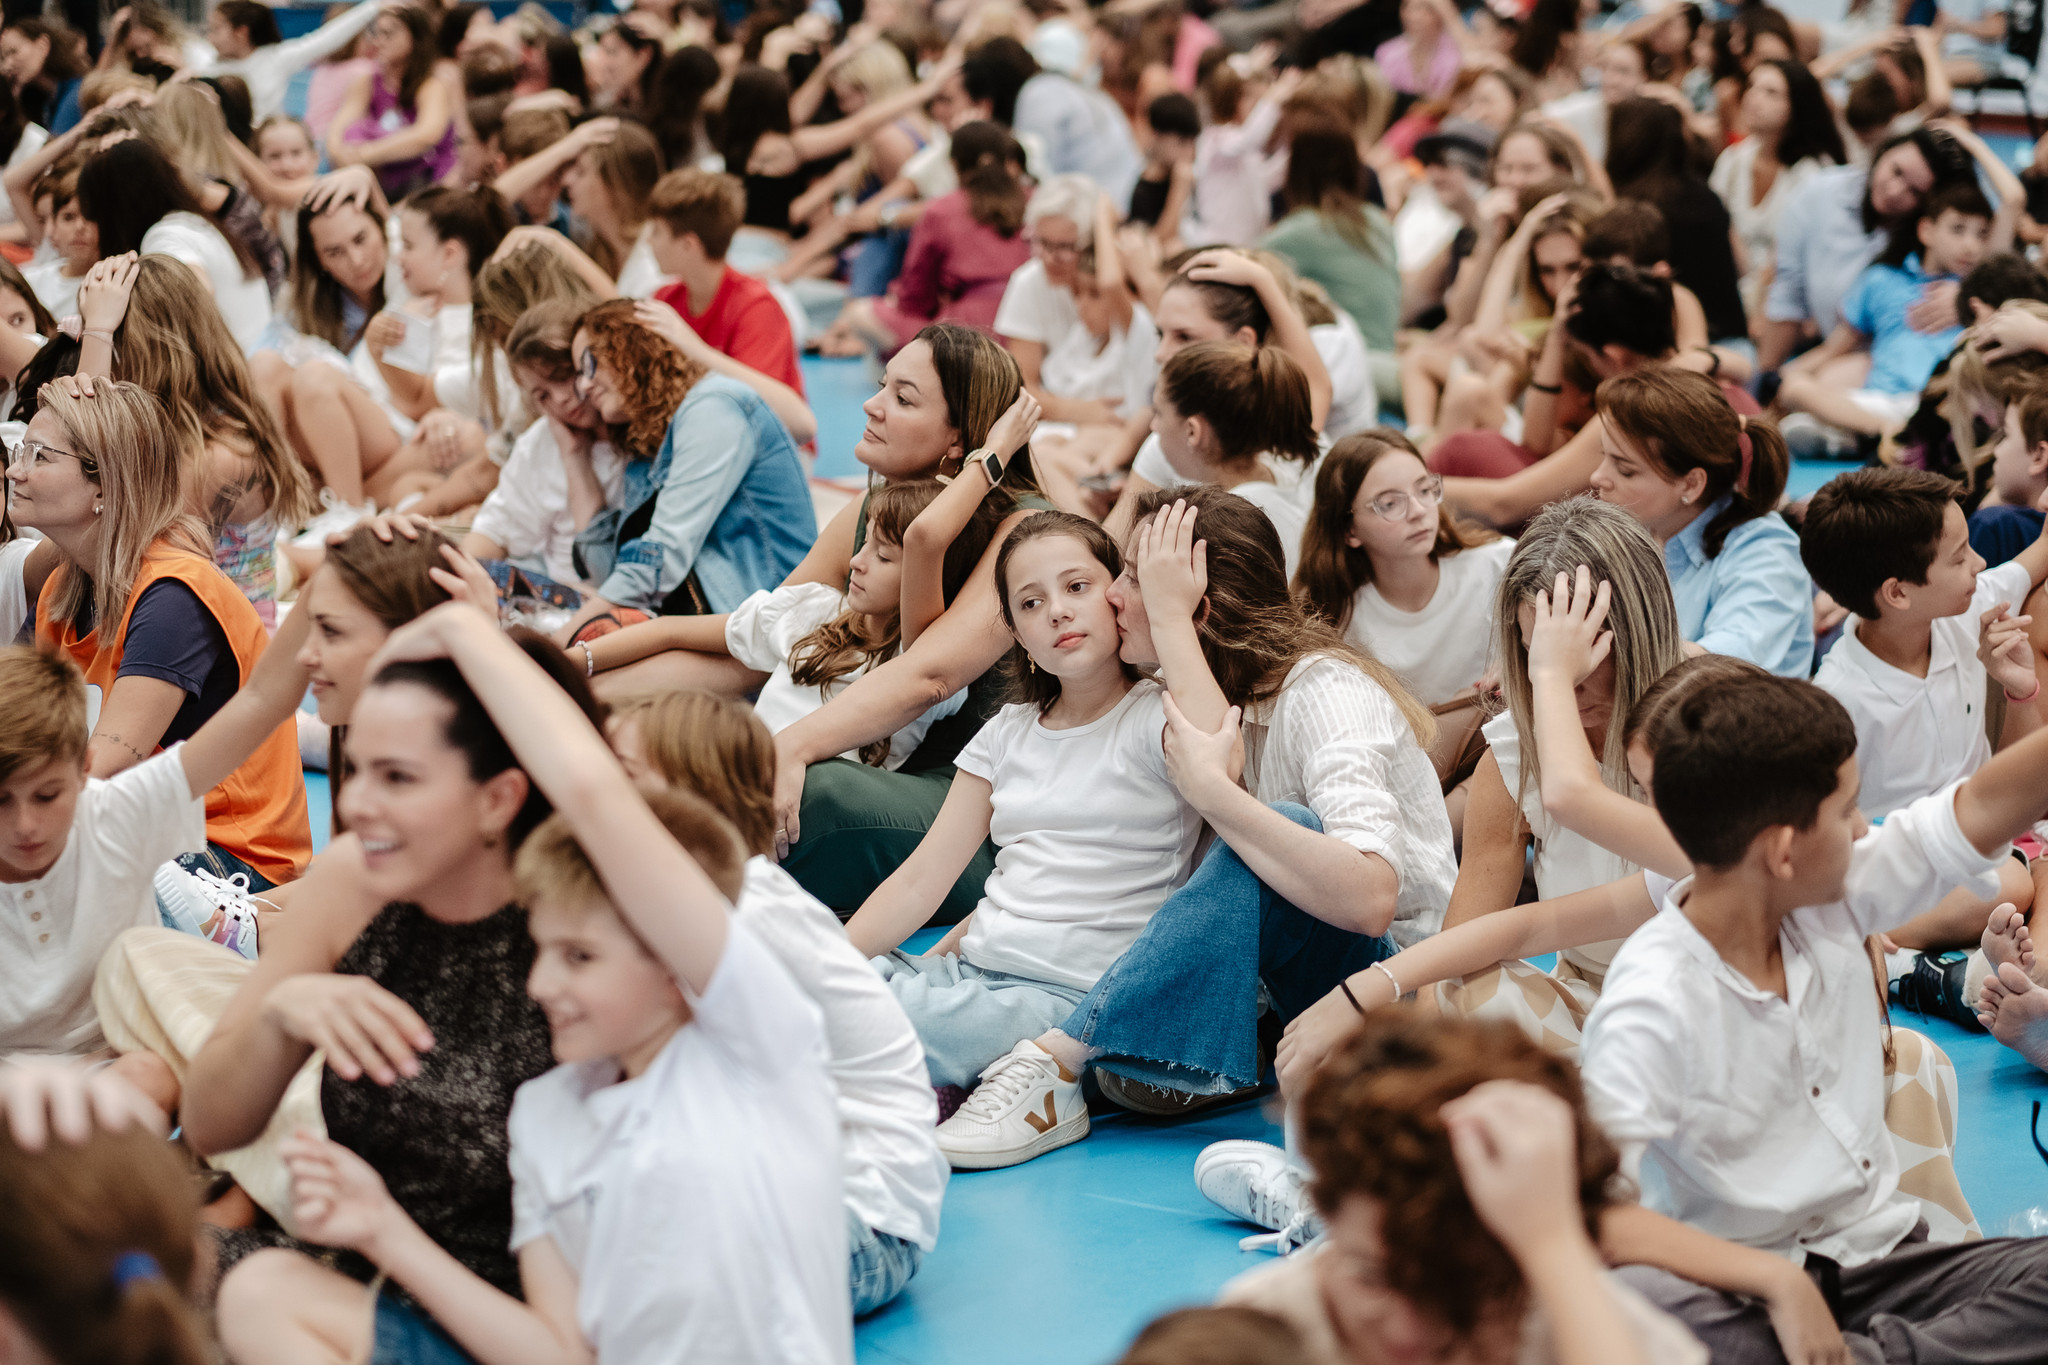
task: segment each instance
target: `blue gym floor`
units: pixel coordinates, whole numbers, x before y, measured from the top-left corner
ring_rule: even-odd
[[[872,1365],[947,1365],[970,1356],[982,1365],[1097,1365],[1114,1360],[1141,1326],[1166,1309],[1206,1301],[1233,1275],[1265,1262],[1266,1254],[1239,1252],[1237,1239],[1257,1230],[1231,1222],[1196,1192],[1191,1175],[1195,1154],[1222,1137],[1279,1140],[1279,1130],[1255,1102],[1179,1122],[1115,1115],[1099,1119],[1089,1139],[1011,1171],[955,1174],[949,1190],[940,1242],[900,1299],[858,1326],[859,1359]],[[2048,1096],[2048,1078],[1990,1039],[1943,1022],[1901,1015],[1897,1021],[1927,1032],[1954,1059],[1962,1098],[1957,1164],[1960,1181],[1987,1235],[2048,1232],[2048,1173],[2029,1136],[2030,1107]],[[857,406],[873,389],[865,362],[804,360],[807,393],[819,418],[819,477],[860,477],[850,452],[864,423]],[[1804,497],[1848,465],[1801,463],[1794,468],[1789,494]],[[315,843],[325,843],[329,784],[321,774],[307,774]]]

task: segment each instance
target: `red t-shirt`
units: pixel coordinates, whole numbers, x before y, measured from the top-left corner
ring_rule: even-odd
[[[681,282],[661,288],[654,297],[672,307],[708,345],[740,362],[786,384],[802,396],[804,390],[798,359],[787,316],[765,282],[727,267],[709,307],[701,315],[690,312],[688,290]]]

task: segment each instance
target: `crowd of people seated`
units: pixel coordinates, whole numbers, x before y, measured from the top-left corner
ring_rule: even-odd
[[[835,1362],[941,1247],[948,1180],[1066,1148],[1115,1110],[1166,1122],[1275,1093],[1286,1141],[1210,1144],[1191,1179],[1278,1258],[1141,1332],[1126,1363],[2033,1361],[2048,1330],[2048,1241],[1984,1237],[1955,1173],[1956,1069],[1912,1013],[1981,1031],[2048,1072],[2048,698],[2048,143],[2005,154],[1955,111],[2033,79],[2040,16],[1997,0],[1722,5],[1701,0],[1108,0],[640,0],[610,8],[363,0],[314,16],[233,0],[182,17],[146,0],[106,15],[71,1],[0,20],[0,1208],[0,1359],[39,1362]],[[813,405],[811,353],[873,378],[859,417]],[[1838,462],[1806,497],[1788,497],[1796,460]],[[326,774],[331,824],[315,839],[306,773]],[[864,480],[814,477],[849,452]]]

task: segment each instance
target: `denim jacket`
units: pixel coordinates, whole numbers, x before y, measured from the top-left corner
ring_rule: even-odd
[[[756,392],[726,376],[711,373],[698,381],[675,413],[660,450],[653,460],[634,459],[625,467],[623,504],[595,516],[576,540],[576,557],[586,579],[600,583],[599,594],[614,605],[660,613],[694,573],[705,611],[729,613],[754,591],[774,588],[796,567],[816,539],[817,529],[808,483],[789,432]]]

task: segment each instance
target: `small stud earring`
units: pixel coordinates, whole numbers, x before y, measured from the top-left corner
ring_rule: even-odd
[[[95,504],[93,511],[95,516],[101,515],[103,511],[103,506],[99,504]]]

